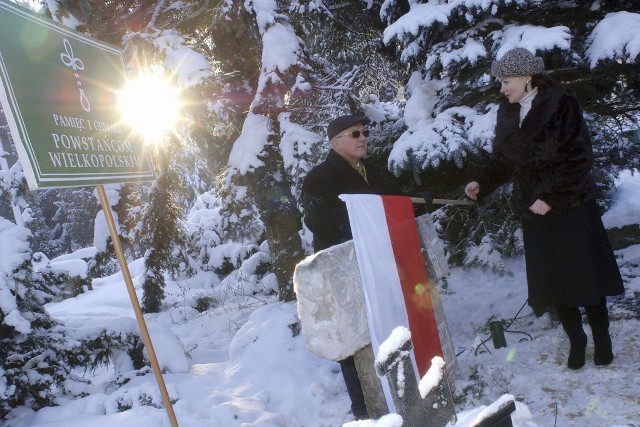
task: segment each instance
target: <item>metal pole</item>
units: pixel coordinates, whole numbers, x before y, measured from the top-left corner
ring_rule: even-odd
[[[99,197],[107,222],[114,247],[134,310],[136,317],[155,377],[163,399],[164,405],[172,427],[178,427],[178,423],[165,385],[152,343],[143,315],[133,284],[125,257],[122,249],[109,202],[104,187],[98,184],[97,189]]]

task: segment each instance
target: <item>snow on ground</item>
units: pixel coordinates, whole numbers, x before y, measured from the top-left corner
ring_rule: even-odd
[[[523,257],[506,261],[514,275],[502,277],[486,270],[453,268],[442,298],[460,372],[452,383],[457,397],[458,426],[466,427],[486,407],[508,393],[517,399],[517,410],[512,416],[514,427],[620,427],[640,426],[640,244],[616,252],[625,283],[626,295],[609,299],[612,338],[615,358],[611,366],[597,367],[592,363],[593,347],[590,328],[585,324],[588,340],[586,366],[576,372],[565,367],[570,345],[558,322],[548,314],[536,319],[527,305]],[[397,427],[397,417],[385,417],[378,422],[353,422],[349,401],[338,364],[311,354],[305,347],[304,337],[297,333],[296,304],[248,296],[200,313],[192,308],[195,297],[206,296],[216,279],[204,273],[187,281],[166,283],[166,310],[145,316],[179,425],[183,427],[337,427],[347,423],[351,426]],[[58,401],[59,406],[33,411],[27,408],[15,408],[4,427],[166,427],[170,426],[154,376],[148,367],[137,372],[125,370],[126,363],[115,363],[91,373],[77,372],[92,380],[88,385],[79,383],[74,387],[85,392],[87,397]],[[122,274],[118,274],[93,281],[93,289],[77,297],[47,305],[48,312],[66,325],[74,335],[106,328],[124,332],[138,329]],[[640,222],[636,196],[640,183],[639,174],[621,177],[616,203],[603,219],[612,227]],[[507,347],[495,350],[486,327],[490,320],[510,320],[518,314],[517,318],[506,330]],[[129,266],[139,298],[143,265],[139,259]]]
[[[509,329],[532,335],[506,332],[507,347],[495,351],[490,340],[476,352],[481,340],[489,338],[481,329],[489,319],[511,319],[525,303],[524,260],[520,258],[509,261],[514,277],[476,270],[452,269],[448,290],[442,296],[461,372],[454,385],[456,394],[466,396],[457,405],[458,426],[466,426],[482,408],[508,392],[520,402],[513,418],[515,426],[629,426],[640,423],[640,361],[637,344],[640,340],[639,302],[640,286],[640,244],[617,252],[628,289],[625,297],[611,300],[612,334],[616,357],[609,367],[594,367],[592,360],[593,351],[589,327],[584,325],[589,337],[586,366],[577,372],[565,367],[569,344],[557,322],[547,315],[536,319],[526,306]],[[164,377],[179,425],[189,427],[339,426],[353,420],[349,412],[349,402],[337,363],[316,357],[306,350],[303,335],[294,336],[291,325],[297,321],[295,303],[280,303],[271,299],[256,310],[224,306],[201,314],[183,305],[185,287],[170,283],[167,289],[172,307],[162,313],[146,316],[152,339],[160,329],[175,339],[162,338],[153,344],[163,366],[173,367],[173,372],[166,370]],[[111,366],[95,373],[86,398],[59,402],[60,406],[34,412],[24,408],[17,408],[6,427],[163,426],[170,425],[152,373],[147,369],[119,388],[113,385],[115,371]],[[75,328],[101,327],[107,325],[124,329],[132,327],[133,312],[127,313],[128,296],[120,274],[99,281],[92,292],[47,307],[50,313]],[[180,355],[188,354],[189,366],[183,370]]]

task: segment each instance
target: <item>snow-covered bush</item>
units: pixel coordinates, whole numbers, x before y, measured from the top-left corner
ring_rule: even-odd
[[[212,190],[199,196],[187,219],[187,231],[189,246],[192,250],[190,262],[192,266],[204,271],[214,272],[221,281],[211,285],[211,290],[199,296],[196,302],[200,310],[214,306],[220,305],[224,302],[233,302],[244,306],[263,303],[264,297],[275,294],[278,290],[277,281],[272,271],[271,256],[267,242],[263,238],[263,225],[256,219],[256,214],[248,206],[236,212],[230,208],[242,206],[243,188],[237,186],[234,191],[228,193],[225,199],[216,195]],[[232,194],[237,196],[238,203],[229,203]],[[235,240],[229,239],[229,235],[237,236]]]
[[[62,395],[82,393],[83,388],[76,385],[84,381],[72,372],[74,368],[93,369],[110,361],[114,352],[122,351],[129,355],[134,367],[141,367],[144,362],[141,340],[136,334],[109,333],[99,329],[95,335],[70,338],[67,330],[48,315],[44,308],[45,304],[84,290],[88,285],[85,275],[74,271],[52,268],[49,260],[41,252],[33,257],[29,248],[30,231],[0,217],[0,240],[13,251],[5,251],[0,264],[0,419],[4,418],[13,407],[26,406],[35,410],[55,404],[56,398]],[[63,265],[63,261],[58,261],[57,266]]]

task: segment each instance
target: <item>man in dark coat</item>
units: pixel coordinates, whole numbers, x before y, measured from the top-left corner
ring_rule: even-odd
[[[367,137],[370,132],[364,128],[370,122],[367,117],[355,115],[344,115],[336,118],[329,123],[327,133],[332,148],[324,161],[308,172],[303,184],[301,194],[301,202],[304,212],[304,222],[313,235],[313,247],[316,252],[329,247],[352,239],[348,215],[345,203],[339,199],[339,194],[390,194],[380,173],[370,166],[363,158],[367,152]],[[351,406],[353,414],[359,420],[369,418],[353,357],[352,356],[339,362],[352,404]]]
[[[522,223],[530,306],[538,316],[554,307],[571,344],[567,366],[573,370],[584,366],[587,338],[583,328],[579,307],[584,307],[592,330],[595,348],[594,361],[596,365],[608,365],[613,360],[606,297],[624,293],[621,276],[595,200],[596,187],[592,174],[592,149],[590,136],[577,101],[565,88],[545,75],[543,61],[524,48],[514,48],[493,64],[491,73],[501,81],[501,92],[507,97],[498,108],[496,131],[490,162],[477,179],[465,187],[466,195],[475,200],[482,189],[483,195],[487,195],[500,185],[509,181],[513,183],[512,200],[514,211],[522,217]]]
[[[367,136],[369,131],[363,128],[370,120],[363,116],[348,115],[338,117],[329,124],[327,132],[332,148],[324,161],[309,171],[303,183],[301,196],[301,200],[304,211],[304,222],[313,235],[314,250],[318,251],[340,243],[346,242],[352,238],[346,206],[339,198],[339,194],[388,194],[388,189],[379,172],[363,159],[367,152]]]

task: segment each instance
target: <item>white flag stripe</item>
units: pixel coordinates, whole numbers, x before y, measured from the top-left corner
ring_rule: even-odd
[[[375,334],[376,341],[382,342],[388,337],[396,326],[408,326],[408,320],[395,259],[387,226],[382,199],[376,195],[340,195],[347,205],[359,269],[365,291],[370,328]],[[373,350],[377,352],[377,345]]]
[[[354,195],[339,195],[347,205],[358,265],[364,289],[368,321],[372,342],[374,357],[377,357],[380,344],[388,338],[396,327],[405,326],[408,330],[409,324],[399,276],[387,224],[382,198],[377,195]],[[388,381],[381,381],[388,406],[391,412],[395,411],[389,388]],[[412,356],[414,370],[417,376],[417,369]]]

